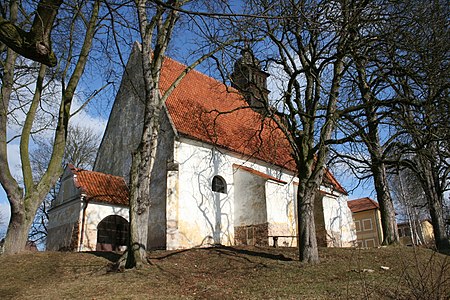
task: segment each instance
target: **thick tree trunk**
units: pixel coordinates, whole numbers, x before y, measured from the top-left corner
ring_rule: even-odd
[[[299,257],[301,262],[311,263],[319,263],[319,258],[315,225],[314,212],[315,190],[308,186],[307,180],[300,181],[297,193],[298,224],[298,239]]]
[[[16,254],[25,251],[26,243],[28,239],[28,231],[31,226],[32,220],[27,220],[24,214],[20,214],[12,213],[7,233],[5,240],[4,249],[4,254]]]
[[[439,196],[435,195],[428,195],[428,202],[433,229],[434,232],[435,244],[438,251],[444,253],[450,253],[450,243],[447,235],[443,216],[442,201]]]
[[[26,243],[28,239],[28,234],[31,226],[33,222],[36,210],[30,207],[30,210],[27,210],[23,204],[25,202],[21,200],[19,201],[14,201],[19,205],[11,205],[11,216],[5,241],[4,248],[4,254],[15,254],[20,253],[25,251]]]
[[[385,165],[376,158],[372,156],[372,165],[371,167],[373,175],[374,180],[374,184],[377,195],[377,200],[379,204],[380,208],[381,221],[383,234],[383,239],[382,244],[384,245],[399,244],[399,239],[398,230],[395,215],[395,211],[392,199],[389,192],[387,179]]]
[[[71,105],[75,91],[86,64],[97,24],[97,18],[100,7],[100,2],[95,0],[83,44],[75,67],[62,96],[58,118],[58,123],[56,127],[54,145],[49,163],[46,171],[38,182],[34,182],[29,157],[29,142],[32,126],[35,119],[35,112],[40,102],[40,94],[42,90],[42,81],[45,74],[45,68],[41,67],[36,85],[36,90],[21,133],[20,153],[21,157],[23,181],[24,188],[21,188],[10,172],[8,164],[6,137],[7,119],[9,97],[11,93],[15,56],[9,48],[8,53],[5,70],[5,75],[2,79],[3,84],[0,104],[0,181],[7,194],[11,207],[11,218],[5,243],[5,253],[12,254],[24,251],[29,231],[37,210],[45,197],[58,179],[62,171],[61,162],[63,157],[66,141],[66,136]],[[40,1],[38,9],[38,15],[56,14],[56,11],[45,12],[47,4],[57,1]],[[46,23],[42,20],[46,24],[36,25],[45,27],[35,28],[37,33],[42,33],[49,37],[51,27],[53,22]]]
[[[422,176],[421,183],[427,199],[433,229],[436,248],[439,252],[448,253],[450,252],[450,242],[446,231],[443,214],[443,193],[440,189],[439,180],[437,172],[433,172],[432,164],[425,158],[421,156],[424,154],[419,154],[419,169]]]
[[[380,140],[379,131],[379,117],[377,111],[377,107],[374,103],[375,97],[372,93],[371,88],[368,83],[366,71],[366,67],[363,63],[361,58],[357,56],[355,61],[357,66],[359,85],[360,91],[363,97],[363,101],[367,105],[365,109],[365,115],[367,122],[368,133],[362,135],[364,141],[367,147],[371,157],[371,163],[370,167],[373,175],[375,189],[377,194],[377,200],[380,206],[381,223],[383,234],[383,238],[382,245],[388,245],[399,243],[399,239],[394,206],[390,193],[386,173],[386,167],[383,161],[383,151]]]
[[[139,198],[140,191],[138,190],[140,186],[140,178],[139,179],[140,172],[139,167],[141,163],[141,152],[139,148],[133,156],[133,159],[130,177],[131,184],[130,201],[130,233],[126,267],[130,268],[134,267],[138,268],[147,263],[147,258],[146,253],[147,247],[148,227],[149,207],[144,208],[143,206],[138,204],[142,201]],[[144,185],[150,186],[150,182],[141,182]]]
[[[130,268],[134,267],[139,268],[148,263],[146,251],[147,251],[149,218],[151,203],[151,193],[150,189],[151,177],[156,157],[157,144],[160,128],[160,117],[161,107],[159,107],[159,92],[156,88],[151,90],[150,97],[146,102],[146,107],[144,115],[144,127],[140,145],[133,157],[132,169],[130,176],[131,185],[130,196],[130,243],[127,258],[126,267]]]

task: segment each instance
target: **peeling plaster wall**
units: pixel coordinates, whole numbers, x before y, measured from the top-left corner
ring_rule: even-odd
[[[81,210],[81,203],[80,199],[75,201],[72,201],[53,209],[49,211],[49,215],[48,232],[46,244],[46,250],[53,251],[63,250],[76,252],[79,238],[79,218]]]
[[[178,142],[176,152],[175,160],[179,163],[178,200],[178,237],[172,244],[167,246],[170,249],[185,248],[219,243],[227,245],[231,245],[234,239],[233,224],[233,213],[234,209],[233,200],[234,187],[233,186],[233,172],[229,158],[213,148],[209,147],[202,147],[200,143],[182,139],[183,142]],[[211,190],[211,185],[212,179],[215,175],[219,175],[223,177],[227,184],[227,194],[218,193]]]
[[[355,227],[352,216],[351,210],[349,209],[347,204],[348,196],[335,193],[331,194],[325,194],[322,199],[323,207],[323,212],[325,224],[325,228],[327,233],[327,247],[350,247],[355,246],[356,240],[357,239]]]
[[[75,187],[71,171],[66,169],[61,179],[61,186],[55,201],[52,202],[52,207],[49,211],[49,220],[47,228],[48,230],[46,249],[52,251],[64,250],[73,251],[77,249],[79,238],[79,222],[81,207],[81,195],[79,190]]]
[[[220,243],[224,245],[233,245],[235,236],[234,227],[240,225],[256,225],[267,224],[267,202],[265,194],[265,181],[259,177],[244,171],[233,169],[233,164],[244,165],[266,174],[290,183],[292,182],[292,175],[280,173],[279,168],[248,160],[242,159],[235,154],[215,148],[211,145],[183,138],[176,142],[176,147],[174,159],[179,164],[178,179],[178,206],[172,201],[171,207],[177,207],[178,221],[176,231],[177,238],[173,237],[167,248],[176,249]],[[216,193],[211,190],[212,179],[216,174],[224,178],[227,183],[227,194]],[[250,193],[244,184],[240,185],[239,180],[261,184]],[[248,207],[244,211],[238,206],[256,205],[258,202],[264,209],[253,211]],[[241,200],[252,194],[261,196],[261,201],[254,201]],[[273,201],[277,203],[277,198],[273,197]],[[248,176],[243,173],[252,175]]]
[[[128,207],[120,206],[115,206],[107,204],[91,202],[88,202],[86,210],[84,224],[82,219],[80,221],[80,225],[84,225],[84,229],[80,229],[80,233],[83,232],[83,236],[80,240],[80,251],[95,251],[97,243],[97,226],[102,220],[108,216],[112,215],[116,215],[120,216],[129,221],[129,211]],[[83,214],[81,213],[81,218]]]
[[[233,178],[235,187],[234,200],[235,209],[234,213],[235,221],[234,227],[235,235],[235,244],[252,245],[258,245],[263,246],[268,245],[268,230],[267,215],[265,179],[259,176],[244,170],[239,169],[235,169]]]
[[[235,222],[234,226],[246,226],[256,224],[268,223],[267,214],[268,208],[266,205],[266,191],[265,184],[266,180],[256,175],[243,170],[237,169],[233,177],[235,188],[234,198],[235,208]]]
[[[166,248],[170,250],[178,249],[179,241],[179,232],[178,228],[179,212],[179,207],[178,203],[179,195],[179,174],[178,169],[173,169],[167,171],[167,197],[166,218],[167,222],[166,237]]]
[[[267,216],[268,214],[267,220],[269,225],[268,230],[268,236],[286,236],[284,237],[279,237],[277,244],[280,246],[288,246],[293,247],[297,245],[296,232],[296,218],[294,205],[293,184],[284,184],[269,180],[267,180],[265,184],[266,194]],[[269,239],[269,244],[273,246],[273,239]]]

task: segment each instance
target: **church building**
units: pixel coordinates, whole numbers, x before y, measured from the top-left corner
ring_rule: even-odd
[[[264,107],[268,105],[267,74],[258,66],[260,65],[248,49],[235,64],[232,87],[194,70],[189,72],[168,98],[161,119],[161,127],[154,170],[151,176],[151,201],[147,249],[179,249],[220,244],[230,245],[297,246],[296,193],[298,185],[295,165],[288,142],[274,122],[264,116]],[[129,180],[132,155],[140,140],[143,126],[144,94],[139,45],[136,44],[130,57],[100,147],[93,172],[68,166],[63,176],[59,195],[49,213],[48,239],[47,248],[51,250],[120,250],[126,243],[128,213],[125,181]],[[318,245],[337,247],[353,246],[356,238],[352,215],[347,205],[347,192],[327,169],[316,202],[315,215]],[[160,89],[164,92],[187,66],[166,57],[163,64]]]

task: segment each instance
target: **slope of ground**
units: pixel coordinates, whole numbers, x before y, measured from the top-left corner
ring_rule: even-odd
[[[32,253],[13,256],[0,256],[0,299],[190,299],[415,299],[450,299],[450,260],[448,256],[437,254],[429,250],[400,247],[373,249],[321,249],[321,263],[316,265],[305,265],[297,261],[296,249],[243,247],[219,247],[174,251],[156,251],[151,253],[151,266],[145,269],[120,272],[109,272],[108,265],[118,257],[112,253],[60,253],[54,252]]]

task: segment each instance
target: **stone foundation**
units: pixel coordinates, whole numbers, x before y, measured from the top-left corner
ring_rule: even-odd
[[[235,239],[235,244],[238,245],[269,246],[268,239],[268,223],[261,224],[244,226],[240,226],[234,227]]]

